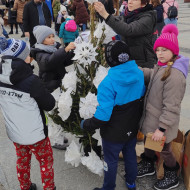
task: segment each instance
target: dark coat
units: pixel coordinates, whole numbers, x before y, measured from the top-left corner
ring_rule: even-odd
[[[12,11],[11,8],[13,8],[14,4],[14,0],[10,0],[7,2],[6,0],[6,7],[8,7],[9,8],[8,13],[8,23],[11,24],[17,24],[16,17],[17,19],[17,11],[13,10],[15,11]]]
[[[57,51],[53,53],[49,53],[43,50],[36,48],[31,48],[31,52],[32,56],[36,61],[38,63],[39,69],[39,77],[41,78],[45,85],[47,89],[51,92],[60,86],[61,86],[61,81],[63,78],[66,72],[65,67],[70,65],[74,62],[70,59],[75,55],[71,52],[66,53],[64,49],[65,48],[61,48],[57,50]],[[60,44],[57,44],[57,48],[59,48]]]
[[[109,14],[114,14],[115,12],[113,2],[113,0],[100,0],[100,3],[101,1],[104,6],[106,10]],[[100,17],[101,23],[103,21],[103,17],[101,17],[98,13],[99,19]]]
[[[126,42],[129,46],[130,52],[132,57],[136,62],[139,66],[144,67],[153,68],[154,64],[156,64],[156,56],[154,51],[153,50],[152,38],[153,36],[154,28],[156,24],[156,11],[152,10],[151,6],[150,8],[143,12],[138,12],[140,13],[136,14],[131,18],[130,19],[130,23],[129,20],[124,16],[115,16],[111,15],[106,19],[106,23],[118,34],[121,35],[122,40]]]
[[[36,43],[36,39],[33,34],[33,28],[38,25],[39,25],[39,17],[38,13],[37,6],[34,2],[34,0],[33,0],[29,2],[24,6],[23,18],[24,30],[25,32],[30,32],[30,42],[31,46],[35,44]],[[44,1],[43,3],[43,11],[46,23],[46,27],[47,26],[51,27],[51,14],[49,9],[46,3]]]
[[[87,11],[83,0],[75,0],[73,4],[73,7],[72,8],[75,12],[75,18],[76,24],[86,24],[89,19],[89,15]]]

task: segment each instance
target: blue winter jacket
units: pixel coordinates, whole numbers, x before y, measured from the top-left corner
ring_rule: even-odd
[[[59,37],[62,38],[63,38],[64,43],[68,43],[76,41],[75,40],[79,35],[78,29],[74,32],[70,32],[65,30],[65,25],[68,20],[72,20],[69,18],[67,18],[66,21],[61,24],[59,33]]]
[[[134,60],[122,64],[114,67],[113,67],[109,70],[108,74],[98,87],[98,94],[97,96],[99,105],[94,116],[96,118],[103,121],[109,121],[113,110],[114,106],[126,104],[135,100],[139,99],[143,96],[145,92],[144,77],[143,73],[138,67]]]

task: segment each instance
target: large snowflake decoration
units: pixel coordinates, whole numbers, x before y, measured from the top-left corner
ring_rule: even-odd
[[[72,60],[76,60],[79,64],[83,64],[84,66],[92,64],[90,63],[97,60],[96,59],[95,57],[99,54],[97,53],[96,52],[96,46],[94,49],[93,44],[89,43],[83,41],[81,44],[76,44],[76,49],[74,51],[75,55],[72,59]]]

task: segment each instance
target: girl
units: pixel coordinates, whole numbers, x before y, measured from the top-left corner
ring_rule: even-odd
[[[179,125],[181,102],[183,98],[185,92],[186,84],[186,78],[188,73],[189,59],[179,55],[179,49],[177,36],[178,34],[178,30],[176,26],[171,23],[163,28],[162,34],[156,41],[154,45],[154,49],[157,55],[158,60],[158,64],[152,69],[143,69],[144,74],[145,78],[145,83],[149,81],[147,92],[145,96],[145,103],[143,116],[141,119],[141,128],[143,133],[146,134],[150,132],[153,132],[152,140],[156,141],[160,141],[164,135],[166,139],[161,155],[164,160],[164,178],[156,182],[154,186],[155,189],[160,190],[165,189],[163,190],[171,189],[178,186],[179,182],[178,181],[177,172],[179,168],[179,165],[176,161],[171,149],[171,144],[172,140],[176,138],[178,130]],[[154,163],[156,160],[155,151],[145,148],[145,152],[142,156],[142,161],[138,165],[138,177],[142,177],[147,175],[151,175],[155,174]]]
[[[59,34],[60,27],[63,22],[65,22],[65,19],[67,16],[68,15],[66,7],[64,5],[60,5],[60,11],[58,13],[57,17],[55,19],[55,28],[56,34],[60,35]]]
[[[77,28],[75,32],[67,31],[65,28],[66,23],[70,20],[72,20],[71,17],[67,17],[66,21],[65,22],[61,24],[59,35],[60,38],[63,43],[64,43],[65,47],[69,45],[68,44],[71,42],[74,42],[75,40],[79,35],[78,29]],[[74,23],[73,23],[73,24],[77,25]]]
[[[128,0],[128,2],[127,11],[125,12],[126,16],[114,16],[108,13],[105,8],[103,4],[100,2],[96,2],[94,3],[95,9],[104,19],[109,26],[118,34],[122,37],[120,38],[127,43],[130,49],[132,59],[134,59],[139,66],[144,67],[153,68],[154,64],[156,64],[156,56],[154,50],[153,52],[152,38],[154,30],[154,28],[156,24],[156,13],[153,9],[152,5],[149,4],[149,0]]]

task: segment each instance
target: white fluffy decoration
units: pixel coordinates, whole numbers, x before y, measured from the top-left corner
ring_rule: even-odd
[[[58,106],[58,108],[59,114],[58,114],[62,119],[64,121],[70,116],[72,104],[73,101],[70,92],[71,94],[72,89],[68,89],[67,91],[62,93],[59,99]]]
[[[65,160],[66,162],[71,164],[73,166],[78,167],[81,161],[81,155],[79,146],[77,146],[77,145],[73,140],[70,145],[69,144],[69,148],[68,146],[65,153]]]
[[[85,42],[84,40],[81,44],[76,44],[76,49],[74,51],[75,55],[72,59],[72,60],[76,60],[79,64],[83,64],[85,66],[90,65],[92,61],[96,61],[96,58],[95,57],[99,54],[97,53],[96,52],[96,46],[94,49],[93,44]]]
[[[80,102],[79,107],[80,105],[79,114],[80,112],[80,117],[86,119],[93,117],[94,114],[96,110],[96,108],[98,105],[97,97],[96,95],[91,93],[90,91],[85,98],[80,98]]]
[[[99,22],[96,29],[94,33],[94,36],[98,38],[99,39],[101,38],[103,31],[102,29],[105,27],[104,33],[106,36],[103,43],[106,44],[111,41],[112,41],[112,37],[116,35],[116,34],[111,27],[106,24],[104,20],[101,24],[101,22]]]
[[[83,165],[87,166],[88,169],[92,172],[99,175],[100,176],[104,175],[103,174],[103,163],[94,151],[92,150],[93,151],[89,152],[89,156],[87,157],[83,157],[82,156],[81,161]]]
[[[51,93],[54,98],[55,98],[56,102],[58,102],[61,95],[61,89],[59,87]]]
[[[63,85],[65,89],[72,89],[72,91],[76,92],[76,88],[77,78],[76,71],[71,71],[66,74],[65,75],[62,81],[62,85]]]
[[[100,133],[100,129],[96,129],[94,134],[91,136],[95,139],[99,141],[98,142],[97,145],[100,146],[102,146],[102,139]]]
[[[63,145],[64,143],[64,135],[63,128],[59,125],[55,124],[51,118],[49,116],[48,118],[48,135],[50,139],[51,145],[54,146],[56,144]]]
[[[93,81],[93,85],[94,84],[97,89],[99,85],[106,76],[107,76],[109,68],[106,68],[100,65],[97,70],[96,75]]]

